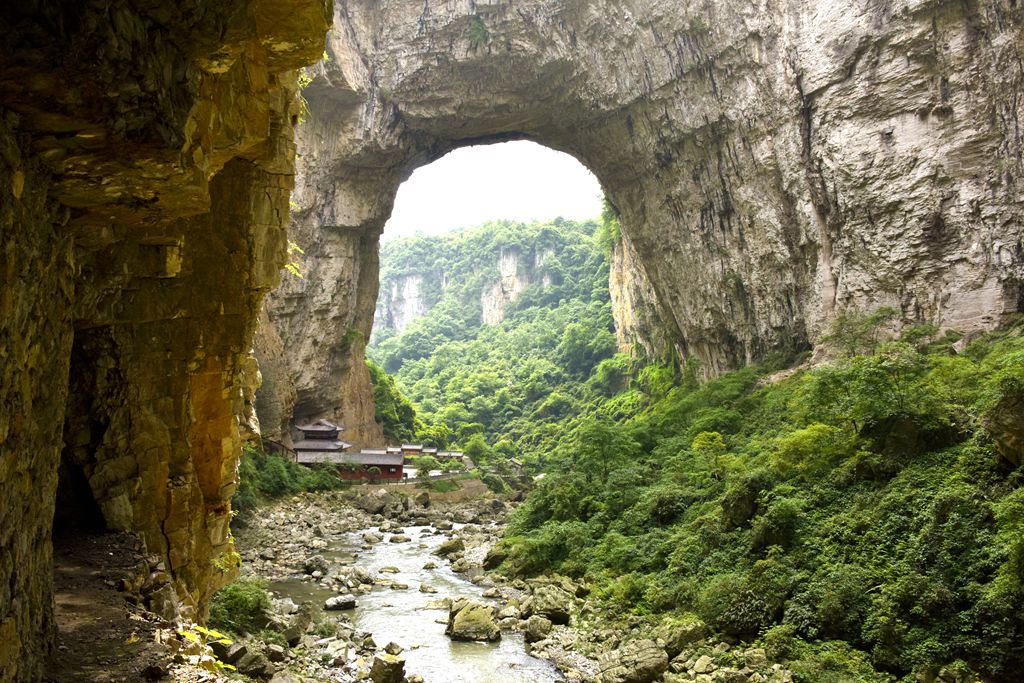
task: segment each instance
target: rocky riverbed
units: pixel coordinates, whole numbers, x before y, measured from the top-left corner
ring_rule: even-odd
[[[764,651],[718,641],[695,619],[676,619],[658,623],[605,611],[594,601],[587,583],[560,576],[510,580],[485,569],[501,559],[491,552],[503,531],[509,505],[494,498],[453,505],[437,505],[425,494],[410,496],[381,489],[363,494],[323,493],[297,496],[260,511],[239,531],[237,542],[243,558],[243,572],[266,579],[275,598],[267,632],[232,645],[223,655],[248,676],[278,683],[373,681],[377,683],[524,681],[596,681],[600,683],[634,683],[690,681],[734,683],[791,682],[791,673],[769,662]]]

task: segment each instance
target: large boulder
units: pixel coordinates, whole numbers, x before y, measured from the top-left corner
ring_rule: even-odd
[[[696,615],[684,615],[686,616],[665,619],[654,632],[656,638],[663,646],[669,658],[673,658],[680,654],[686,647],[707,637],[709,628]]]
[[[598,673],[594,680],[598,683],[650,683],[659,679],[668,667],[668,654],[652,640],[637,640],[628,642],[618,649],[602,654],[598,659]]]
[[[358,495],[351,499],[353,506],[372,515],[379,514],[389,517],[395,517],[409,509],[409,499],[403,494],[388,491],[384,488],[362,495]]]
[[[528,603],[528,614],[537,615],[545,617],[555,624],[569,624],[570,615],[574,600],[574,596],[556,585],[541,585],[536,588]]]
[[[433,552],[439,556],[446,557],[455,553],[463,551],[465,547],[463,540],[459,536],[445,541]]]
[[[303,570],[306,574],[311,575],[315,572],[319,571],[323,577],[329,573],[329,565],[325,558],[321,555],[315,555],[305,559],[303,563]]]
[[[341,594],[327,599],[324,604],[324,609],[330,611],[334,611],[354,609],[356,606],[356,600],[354,596],[350,594]]]
[[[387,653],[381,653],[374,656],[369,676],[373,683],[401,683],[404,679],[404,673],[405,659],[399,656]]]
[[[491,570],[495,569],[508,558],[509,554],[506,548],[500,545],[494,545],[487,553],[482,564],[483,569],[487,570]]]
[[[447,625],[445,633],[453,640],[474,641],[495,641],[501,638],[500,630],[495,620],[495,610],[492,606],[466,600],[459,600],[451,606]]]
[[[298,644],[302,637],[307,631],[312,623],[313,618],[314,608],[312,603],[307,602],[300,606],[298,610],[289,620],[286,627],[281,633],[288,645],[293,647]]]
[[[264,680],[269,680],[274,674],[276,669],[263,654],[252,652],[248,652],[237,661],[236,666],[238,672],[255,679]]]
[[[524,635],[526,642],[530,643],[537,642],[546,638],[550,633],[553,626],[552,622],[548,618],[538,615],[534,615],[527,619],[524,628]]]

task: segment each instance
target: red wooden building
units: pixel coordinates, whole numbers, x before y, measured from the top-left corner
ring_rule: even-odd
[[[391,481],[400,481],[404,479],[403,465],[404,457],[402,453],[388,453],[382,450],[366,450],[356,453],[341,453],[338,461],[340,478],[350,481],[368,480]]]

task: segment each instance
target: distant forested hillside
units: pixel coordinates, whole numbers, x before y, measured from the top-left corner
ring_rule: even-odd
[[[494,447],[502,455],[538,457],[561,440],[585,406],[593,405],[603,388],[588,381],[598,365],[614,358],[615,347],[608,289],[608,262],[603,243],[608,229],[597,221],[578,222],[558,220],[548,223],[492,222],[474,229],[441,236],[408,238],[384,243],[381,252],[382,301],[395,291],[416,297],[426,308],[422,316],[404,320],[404,331],[377,327],[368,351],[371,361],[393,375],[400,391],[415,405],[421,425],[394,426],[390,432],[418,433],[420,438],[443,446],[455,444],[489,455]]]

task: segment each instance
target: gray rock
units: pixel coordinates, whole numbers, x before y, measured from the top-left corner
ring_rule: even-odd
[[[334,611],[354,609],[356,606],[356,600],[354,596],[350,594],[342,594],[327,599],[324,604],[324,609],[330,611]]]
[[[528,604],[528,613],[543,616],[549,619],[555,624],[569,624],[571,609],[574,602],[573,596],[564,590],[554,585],[541,585],[536,588]]]
[[[495,620],[495,611],[492,606],[466,600],[458,600],[450,609],[448,621],[445,633],[453,640],[482,641],[492,641],[499,640],[501,636],[499,628]]]
[[[674,658],[688,646],[705,638],[708,634],[708,630],[705,624],[699,618],[694,617],[690,618],[676,619],[665,622],[655,630],[654,634],[657,639],[664,642],[664,646],[670,658]]]
[[[714,662],[710,656],[706,655],[703,655],[699,657],[694,665],[693,669],[696,673],[700,674],[713,672],[716,668]]]
[[[463,540],[458,537],[444,541],[434,552],[434,554],[444,557],[463,551],[465,547]]]
[[[304,560],[303,565],[304,572],[311,575],[318,571],[319,571],[323,577],[329,573],[329,566],[325,558],[321,555],[314,555]]]
[[[238,660],[235,665],[239,673],[262,680],[269,680],[274,674],[276,670],[269,660],[262,654],[252,652],[248,652]]]
[[[626,643],[618,649],[605,653],[598,658],[598,673],[595,679],[596,683],[650,683],[660,678],[668,667],[667,653],[652,640],[637,640]]]
[[[217,640],[212,640],[209,644],[212,651],[219,661],[224,663],[233,665],[246,654],[248,650],[245,644],[237,641],[225,644]]]
[[[553,627],[552,623],[548,618],[538,615],[533,615],[526,620],[524,628],[524,635],[526,642],[531,643],[545,639],[550,633]]]
[[[282,631],[282,635],[289,646],[293,647],[298,644],[312,623],[312,619],[314,610],[312,603],[304,603],[298,610],[289,620],[285,629]]]
[[[375,683],[402,683],[404,675],[405,660],[401,657],[387,653],[379,654],[374,657],[370,672],[370,679]]]

